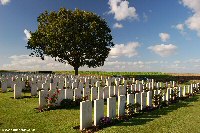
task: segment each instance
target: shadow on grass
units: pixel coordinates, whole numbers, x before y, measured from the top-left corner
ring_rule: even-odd
[[[72,110],[70,109],[76,110],[80,110],[80,106],[68,107],[63,107],[59,106],[55,107],[53,109],[53,107],[49,109],[52,110]]]
[[[33,109],[37,111],[37,113],[39,113],[47,111],[60,110],[80,110],[80,106],[71,107],[67,107],[55,106],[56,107],[44,108],[43,109],[35,108]]]
[[[142,125],[147,123],[148,122],[152,121],[157,118],[164,116],[162,115],[167,115],[167,114],[176,110],[183,107],[189,107],[194,105],[188,105],[192,102],[197,102],[199,98],[200,94],[196,95],[190,98],[184,100],[180,100],[179,102],[172,104],[167,107],[161,108],[162,109],[157,109],[151,112],[144,112],[143,114],[139,114],[139,115],[133,118],[128,121],[120,123],[114,126],[127,126]]]
[[[19,98],[17,98],[15,99],[19,100],[22,99],[20,100],[25,99],[36,98],[40,98],[37,96],[23,96]],[[14,99],[14,97],[9,97],[12,99]]]
[[[0,93],[8,93],[13,92],[15,91],[8,90],[5,92],[4,92],[1,90],[0,89]]]

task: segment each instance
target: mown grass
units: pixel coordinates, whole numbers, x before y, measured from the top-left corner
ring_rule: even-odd
[[[1,129],[9,129],[7,128],[16,129],[22,129],[20,128],[27,129],[35,129],[35,132],[41,133],[46,132],[50,133],[59,132],[64,132],[68,133],[79,132],[75,130],[74,131],[73,127],[79,125],[79,108],[64,110],[65,109],[47,111],[39,113],[33,108],[39,107],[38,106],[38,98],[34,98],[14,99],[10,97],[13,97],[13,92],[9,92],[7,93],[0,93],[0,131],[1,133]]]
[[[199,112],[200,104],[200,96],[199,94],[189,99],[184,100],[177,103],[161,109],[153,111],[149,113],[145,113],[141,115],[126,122],[121,123],[111,127],[105,128],[104,130],[98,131],[104,133],[123,132],[123,133],[127,132],[148,133],[200,133],[200,124],[199,126],[200,120],[200,110]]]
[[[79,107],[72,109],[60,109],[42,112],[38,113],[34,108],[38,107],[38,98],[13,99],[13,92],[1,93],[0,91],[0,130],[9,128],[13,129],[19,129],[23,128],[30,129],[35,129],[35,132],[40,133],[74,133],[79,131],[72,128],[79,125]],[[110,133],[108,132],[116,133],[121,132],[126,133],[124,132],[151,133],[149,132],[156,133],[173,133],[177,132],[184,133],[196,133],[200,132],[200,110],[199,112],[200,106],[200,94],[184,101],[171,105],[168,107],[153,111],[149,113],[145,113],[130,120],[129,121],[120,123],[114,126],[108,127],[98,132]],[[27,97],[30,94],[26,94]]]

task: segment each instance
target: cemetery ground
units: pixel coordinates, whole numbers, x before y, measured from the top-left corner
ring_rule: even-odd
[[[34,97],[30,98],[28,93],[22,94],[26,97],[22,99],[13,99],[13,92],[8,92],[6,93],[0,93],[0,133],[4,129],[35,129],[34,133],[35,132],[40,133],[49,132],[56,133],[54,132],[63,133],[67,133],[80,132],[80,131],[72,128],[80,125],[79,121],[80,114],[79,107],[71,109],[59,109],[41,112],[39,112],[34,108],[38,108],[38,98]],[[196,133],[200,132],[200,124],[199,126],[200,120],[200,93],[190,98],[168,106],[166,107],[149,112],[144,113],[135,117],[131,119],[109,127],[103,128],[104,129],[97,132],[104,132],[106,133],[111,132],[115,133],[122,132],[127,132],[150,133],[148,132],[157,133],[172,133],[176,132],[187,133]],[[106,115],[106,112],[103,113]]]

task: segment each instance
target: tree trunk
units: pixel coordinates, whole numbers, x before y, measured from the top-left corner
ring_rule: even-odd
[[[75,76],[79,75],[78,74],[78,67],[74,67],[75,72]]]

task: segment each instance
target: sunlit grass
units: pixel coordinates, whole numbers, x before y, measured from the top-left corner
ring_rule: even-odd
[[[79,125],[79,108],[73,109],[67,109],[69,110],[64,109],[47,111],[39,113],[34,109],[38,107],[38,98],[34,98],[14,99],[10,97],[13,97],[13,92],[8,92],[6,93],[0,93],[0,132],[2,128],[3,129],[9,128],[13,129],[22,129],[20,128],[29,129],[35,129],[35,132],[41,132],[39,133],[48,132],[77,132],[77,131],[73,129],[73,127]]]
[[[49,132],[58,133],[67,133],[80,132],[72,128],[79,125],[79,107],[72,109],[60,109],[48,111],[43,112],[39,113],[34,109],[38,107],[38,98],[33,98],[13,99],[13,92],[1,93],[0,91],[0,130],[9,128],[13,129],[19,129],[23,128],[30,129],[35,129],[35,132],[41,133],[46,132],[51,133]],[[195,133],[199,132],[200,126],[198,123],[200,123],[200,95],[193,96],[194,97],[178,103],[171,105],[168,107],[153,111],[149,113],[145,113],[130,120],[126,122],[123,122],[114,126],[108,127],[98,132],[106,132],[104,133],[111,132],[116,133],[121,132],[125,133],[126,132],[151,133],[149,132],[156,133],[167,133],[171,132],[172,133],[176,132],[185,133]],[[106,115],[106,104],[105,102],[104,111],[104,115]],[[29,93],[24,95],[29,96]]]

